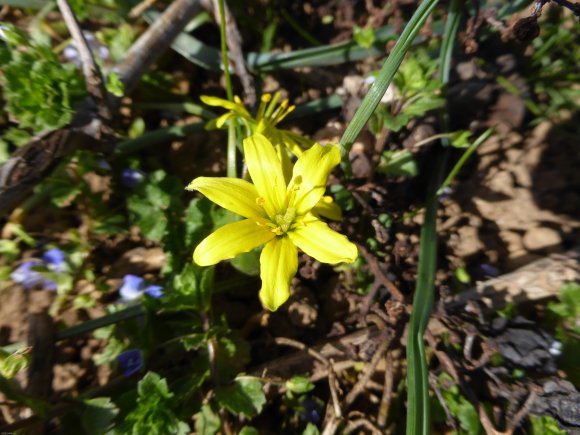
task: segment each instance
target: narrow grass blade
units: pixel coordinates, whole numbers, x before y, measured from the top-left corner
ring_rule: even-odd
[[[434,296],[434,285],[436,270],[437,254],[436,216],[438,201],[438,187],[441,182],[447,159],[447,149],[439,158],[429,189],[425,212],[424,224],[421,230],[419,260],[417,281],[413,301],[413,308],[410,321],[407,343],[407,422],[406,434],[411,435],[426,435],[430,433],[429,378],[424,341],[423,337],[431,312]],[[445,85],[448,81],[450,65],[455,37],[457,32],[463,0],[452,0],[450,6],[440,54],[440,76]],[[444,128],[446,128],[446,120],[444,116]]]
[[[454,166],[438,190],[437,194],[440,195],[447,186],[449,186],[459,171],[463,166],[469,158],[486,139],[493,133],[494,129],[489,127],[485,132],[480,135],[466,150],[458,161]]]
[[[395,46],[383,65],[376,80],[361,104],[343,135],[340,142],[342,155],[343,167],[346,173],[350,174],[350,167],[348,159],[348,155],[353,143],[373,113],[394,77],[407,52],[436,4],[439,0],[424,0],[415,12],[406,26],[403,32],[398,39]]]

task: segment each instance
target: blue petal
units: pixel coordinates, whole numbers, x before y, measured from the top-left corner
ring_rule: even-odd
[[[145,178],[145,173],[141,171],[132,169],[123,169],[121,176],[121,183],[126,187],[132,189],[137,187]]]
[[[138,349],[130,349],[118,355],[117,358],[120,368],[123,372],[124,376],[128,377],[137,372],[143,367],[144,363],[144,359],[143,352]]]
[[[24,261],[17,269],[12,272],[10,276],[13,281],[18,284],[21,284],[24,288],[29,289],[37,286],[43,283],[44,279],[42,275],[37,271],[31,269],[34,267],[42,266],[41,262],[37,260]]]
[[[129,274],[124,277],[122,286],[119,291],[122,298],[129,301],[134,300],[142,296],[144,289],[144,282],[143,278],[133,275]]]
[[[58,272],[62,272],[64,270],[65,262],[65,257],[66,259],[65,253],[61,250],[57,248],[54,248],[47,251],[43,254],[43,258],[44,262],[48,264],[51,270]]]
[[[144,292],[150,296],[154,298],[158,298],[162,297],[164,293],[163,291],[163,287],[162,287],[158,285],[150,285],[145,288]]]

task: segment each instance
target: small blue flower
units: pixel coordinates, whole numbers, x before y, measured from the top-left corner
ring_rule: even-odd
[[[156,285],[147,285],[143,278],[129,274],[123,278],[123,283],[119,291],[123,300],[128,301],[133,301],[143,296],[143,294],[147,294],[152,297],[157,298],[161,297],[163,294],[163,287]]]
[[[303,409],[301,416],[304,421],[309,423],[318,424],[322,421],[319,409],[315,401],[307,397],[302,401]]]
[[[144,181],[146,175],[143,171],[132,169],[124,169],[121,175],[121,183],[126,187],[132,189],[136,188],[140,184]]]
[[[64,272],[66,264],[65,263],[65,257],[66,259],[65,253],[61,250],[57,248],[52,248],[44,253],[42,259],[48,266],[52,271],[57,272]]]
[[[119,364],[119,368],[122,370],[124,376],[128,377],[139,371],[144,365],[144,356],[142,351],[138,349],[130,349],[122,353],[117,356],[117,360]]]
[[[107,60],[109,57],[109,51],[107,47],[106,47],[98,41],[92,33],[88,32],[83,32],[85,38],[88,45],[90,49],[99,59],[103,60]],[[73,63],[78,67],[82,67],[82,62],[80,56],[79,51],[75,42],[74,41],[63,49],[63,56],[68,60]]]
[[[122,298],[129,301],[137,299],[142,296],[144,282],[143,278],[134,275],[128,274],[123,279],[123,283],[119,291]]]
[[[484,274],[490,277],[496,277],[500,274],[497,268],[489,264],[485,263],[484,263],[480,265],[480,269],[482,270]]]
[[[39,260],[30,260],[24,262],[15,270],[10,275],[12,280],[16,283],[21,285],[26,289],[30,289],[36,287],[42,287],[48,290],[57,290],[57,284],[53,281],[45,277],[38,271],[33,269],[34,268],[44,267],[44,263]]]

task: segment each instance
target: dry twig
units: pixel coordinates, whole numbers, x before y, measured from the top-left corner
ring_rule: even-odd
[[[83,33],[80,28],[78,21],[67,0],[57,0],[57,4],[61,12],[63,19],[76,46],[81,60],[83,74],[85,78],[86,85],[89,95],[94,98],[98,108],[98,116],[107,123],[110,123],[112,119],[112,112],[108,102],[108,97],[102,72],[96,63],[94,57]]]
[[[275,340],[276,344],[286,346],[293,347],[300,350],[305,351],[311,356],[325,365],[328,370],[328,380],[334,411],[334,416],[338,419],[342,418],[342,413],[337,391],[337,383],[332,360],[327,358],[315,350],[298,341],[282,337],[277,337]]]
[[[235,19],[228,6],[227,2],[224,0],[225,20],[227,43],[229,54],[233,62],[236,74],[238,75],[242,84],[248,105],[253,106],[256,102],[256,96],[253,78],[248,72],[242,50],[242,38],[237,26]],[[212,12],[216,23],[220,24],[221,22],[217,0],[202,0],[203,6]],[[228,68],[228,65],[224,65],[223,68]]]

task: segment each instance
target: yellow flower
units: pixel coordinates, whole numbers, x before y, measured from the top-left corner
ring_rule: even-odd
[[[285,100],[278,104],[280,97],[280,91],[273,95],[267,93],[261,96],[261,103],[255,117],[252,117],[243,104],[240,98],[235,95],[234,102],[220,98],[211,96],[201,96],[201,101],[210,106],[226,108],[228,112],[222,115],[215,120],[208,123],[208,128],[222,128],[227,121],[234,118],[240,121],[246,128],[246,135],[249,136],[256,133],[260,133],[267,137],[274,146],[279,147],[285,147],[293,154],[297,156],[301,155],[302,151],[301,147],[307,148],[311,146],[314,142],[307,138],[288,130],[276,128],[276,125],[282,121],[290,113],[295,109],[295,105],[289,105],[289,101]]]
[[[209,266],[264,245],[260,258],[262,287],[260,291],[260,299],[265,307],[274,311],[288,299],[290,282],[298,267],[298,248],[321,262],[333,264],[341,262],[353,262],[358,255],[356,246],[343,235],[336,232],[316,216],[315,209],[323,197],[329,172],[340,162],[340,151],[337,145],[322,146],[315,144],[301,155],[294,166],[291,179],[287,181],[284,176],[281,162],[270,142],[262,134],[256,134],[244,140],[245,158],[253,184],[245,180],[233,178],[203,177],[196,178],[187,186],[187,190],[197,190],[219,205],[244,217],[241,221],[225,225],[211,234],[198,245],[193,254],[194,261],[201,266]]]

